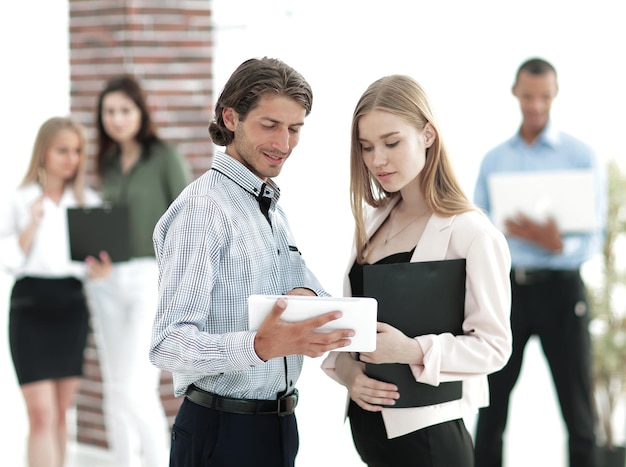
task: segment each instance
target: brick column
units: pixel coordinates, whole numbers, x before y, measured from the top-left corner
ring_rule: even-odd
[[[207,128],[213,104],[212,59],[213,52],[211,0],[178,1],[166,0],[69,0],[71,112],[87,129],[92,168],[95,148],[95,112],[98,94],[108,79],[118,74],[129,73],[138,77],[147,93],[150,107],[161,137],[174,145],[187,159],[196,177],[210,166],[212,148],[208,135]],[[106,434],[102,412],[102,398],[101,379],[94,339],[90,334],[85,363],[85,375],[77,403],[78,442],[107,447]],[[163,373],[161,391],[163,403],[171,424],[180,404],[172,395],[171,374]]]

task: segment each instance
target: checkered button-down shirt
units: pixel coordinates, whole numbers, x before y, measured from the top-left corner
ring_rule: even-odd
[[[150,359],[157,367],[173,372],[176,396],[183,395],[190,384],[222,396],[253,399],[275,399],[279,393],[292,391],[301,372],[303,359],[299,354],[263,362],[254,351],[255,332],[248,329],[247,299],[250,294],[283,294],[294,288],[306,287],[321,295],[328,295],[306,266],[296,246],[284,213],[276,204],[280,194],[278,187],[270,179],[265,183],[237,161],[224,153],[217,152],[210,170],[187,187],[165,213],[156,226],[153,239],[159,270],[159,303],[153,329]],[[270,225],[259,208],[258,195],[272,198],[269,211]]]

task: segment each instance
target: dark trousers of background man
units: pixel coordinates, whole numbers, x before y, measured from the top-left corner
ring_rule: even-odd
[[[170,467],[293,467],[299,444],[298,433],[295,414],[281,416],[274,414],[240,414],[226,412],[200,406],[185,398],[176,417],[172,432],[172,443],[170,461]]]
[[[490,406],[480,410],[475,437],[475,458],[477,467],[498,467],[502,466],[503,436],[507,421],[510,395],[519,375],[525,346],[532,335],[537,335],[550,368],[569,437],[569,466],[574,467],[595,467],[595,445],[591,374],[590,338],[588,329],[589,317],[585,288],[578,271],[540,271],[536,273],[519,271],[511,273],[512,293],[512,304],[511,320],[513,336],[513,351],[510,360],[502,370],[489,376],[490,394]],[[537,412],[537,426],[542,423],[541,414]],[[552,389],[546,386],[546,393]]]

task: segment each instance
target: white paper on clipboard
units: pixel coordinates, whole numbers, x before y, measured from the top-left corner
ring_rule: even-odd
[[[549,216],[554,218],[561,232],[589,232],[597,229],[598,222],[593,174],[591,170],[561,170],[557,171],[541,171],[491,174],[488,179],[491,218],[496,227],[505,231],[504,220],[521,213],[538,222],[544,222]]]
[[[323,297],[288,295],[251,295],[248,299],[249,327],[252,331],[257,329],[272,309],[277,299],[282,298],[287,299],[287,307],[280,318],[289,322],[294,322],[312,318],[331,311],[342,311],[342,317],[319,328],[320,331],[329,331],[341,329],[353,329],[356,335],[351,338],[351,344],[335,351],[344,351],[365,352],[374,351],[376,347],[377,301],[373,298],[361,297]]]

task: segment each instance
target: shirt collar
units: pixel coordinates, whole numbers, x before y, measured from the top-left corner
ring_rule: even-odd
[[[558,144],[559,140],[559,133],[550,120],[548,122],[542,131],[539,135],[535,144],[539,144],[543,145],[554,148]],[[523,139],[519,130],[512,139],[512,143],[515,145],[528,145]]]
[[[270,177],[265,182],[253,173],[239,161],[221,151],[216,151],[213,160],[211,168],[221,173],[245,190],[249,192],[256,197],[260,195],[271,198],[277,203],[280,196],[280,189]]]

